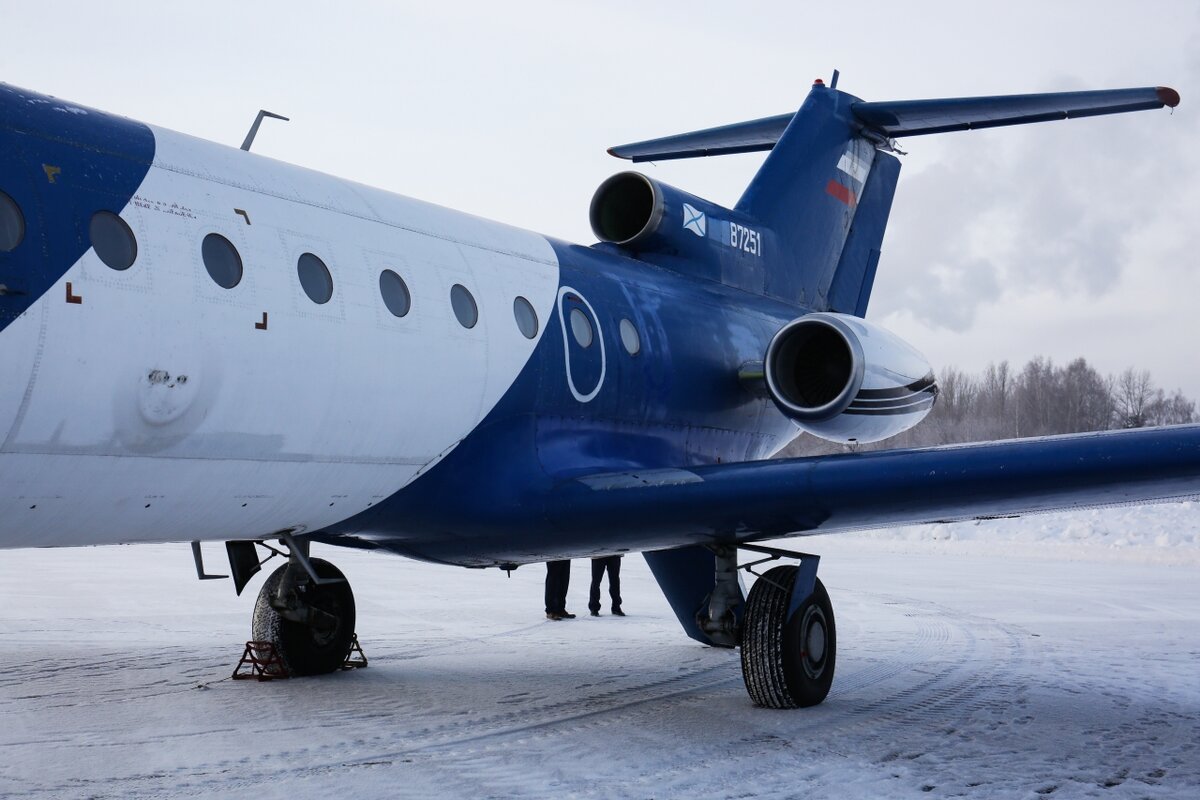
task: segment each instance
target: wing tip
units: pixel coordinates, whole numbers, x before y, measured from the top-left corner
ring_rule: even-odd
[[[1177,91],[1169,87],[1156,87],[1156,93],[1159,100],[1167,107],[1174,108],[1178,106],[1181,98]]]
[[[607,149],[606,152],[611,156],[618,158],[624,159],[628,159],[630,157],[620,153],[620,146],[615,146]]]

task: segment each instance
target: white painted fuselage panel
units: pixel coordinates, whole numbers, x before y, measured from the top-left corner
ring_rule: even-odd
[[[0,420],[13,420],[0,451],[5,475],[17,476],[0,499],[0,546],[78,545],[92,542],[256,538],[287,528],[314,530],[350,516],[404,487],[421,470],[448,453],[495,406],[529,360],[553,311],[559,278],[555,253],[543,237],[156,128],[156,162],[122,216],[138,237],[138,258],[130,270],[114,272],[90,249],[57,285],[0,334],[0,359],[10,380],[0,392]],[[225,290],[210,279],[200,253],[207,234],[220,233],[237,247],[245,270],[240,284]],[[297,260],[305,252],[316,254],[331,272],[334,289],[330,301],[319,306],[304,293],[297,275]],[[400,274],[412,297],[406,316],[394,317],[381,299],[379,278],[385,268]],[[479,309],[478,324],[469,329],[458,323],[449,296],[455,283],[469,289]],[[536,338],[523,337],[512,316],[515,296],[528,298],[541,322]],[[80,303],[65,302],[67,281]]]

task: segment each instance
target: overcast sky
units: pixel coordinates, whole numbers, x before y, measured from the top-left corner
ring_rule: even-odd
[[[1106,373],[1133,365],[1150,369],[1159,384],[1200,399],[1200,270],[1200,159],[1196,145],[1200,127],[1200,5],[1195,0],[971,3],[633,2],[375,2],[30,3],[0,0],[0,80],[237,146],[260,107],[292,117],[292,122],[266,122],[254,148],[262,154],[574,241],[591,243],[586,208],[597,184],[626,165],[604,153],[610,145],[795,110],[816,77],[841,69],[840,88],[870,100],[1169,85],[1184,98],[1177,110],[910,139],[869,315],[914,344],[936,365],[976,370],[1005,358],[1019,365],[1038,353],[1062,362],[1081,354]],[[732,205],[763,159],[760,155],[642,165],[643,172],[716,202]]]

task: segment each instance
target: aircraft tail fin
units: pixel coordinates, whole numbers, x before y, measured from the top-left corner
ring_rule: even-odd
[[[1163,87],[1057,93],[899,101],[868,102],[817,82],[797,112],[610,148],[610,154],[635,161],[663,160],[760,151],[771,152],[735,207],[735,211],[764,225],[765,293],[809,308],[863,315],[867,305],[899,171],[894,138],[1173,107],[1180,101],[1177,91]]]
[[[771,234],[765,237],[764,293],[815,310],[830,310],[829,290],[836,282],[857,308],[860,286],[846,287],[847,279],[835,280],[851,233],[865,246],[864,257],[880,248],[897,176],[879,176],[876,164],[886,158],[898,175],[899,161],[877,149],[878,140],[865,135],[851,109],[857,98],[817,83],[778,139],[733,210],[760,222]],[[869,196],[876,213],[859,218],[859,213]],[[865,277],[871,270],[857,258],[853,270]],[[854,308],[835,309],[852,313]]]

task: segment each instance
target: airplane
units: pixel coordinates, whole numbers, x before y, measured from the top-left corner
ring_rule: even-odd
[[[224,541],[237,594],[271,558],[282,559],[259,591],[253,614],[253,638],[274,642],[291,675],[330,673],[343,663],[356,625],[353,591],[336,565],[310,555],[310,543],[379,550],[438,564],[501,569],[558,559],[642,552],[686,634],[707,645],[739,649],[746,688],[755,705],[782,708],[813,706],[827,697],[836,667],[836,626],[830,596],[816,575],[820,557],[764,544],[768,540],[865,528],[1196,497],[1200,492],[1200,425],[905,450],[861,451],[855,445],[886,439],[920,422],[937,400],[937,382],[926,358],[866,316],[900,167],[898,138],[1178,106],[1180,96],[1168,87],[901,101],[864,101],[818,79],[796,112],[624,145],[609,152],[634,162],[770,151],[736,204],[728,209],[636,172],[619,172],[600,185],[588,210],[597,244],[568,243],[266,158],[243,148],[224,146],[0,83],[0,548],[57,547],[143,542],[191,542],[198,577],[211,578],[199,543]],[[770,459],[802,431],[848,446],[834,456]],[[772,561],[787,561],[762,572],[747,596],[740,575]]]

